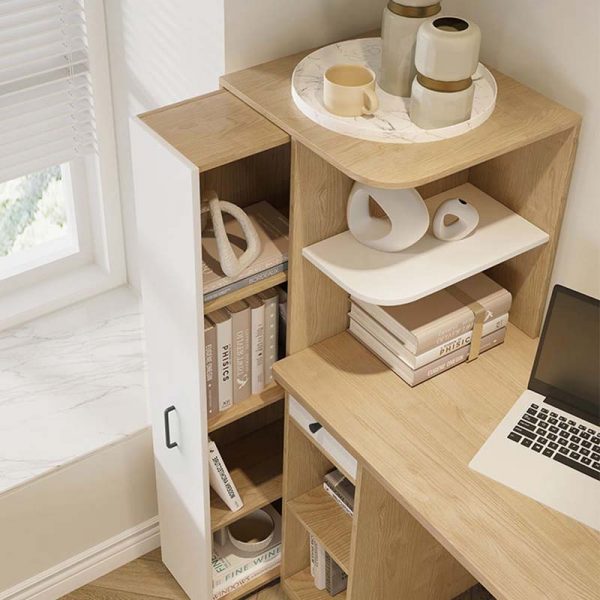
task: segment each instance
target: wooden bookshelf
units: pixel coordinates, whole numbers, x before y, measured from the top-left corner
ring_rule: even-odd
[[[210,433],[219,429],[242,418],[283,399],[285,394],[284,390],[277,384],[273,383],[267,387],[262,392],[253,395],[241,402],[233,405],[230,409],[219,413],[209,419],[208,424],[208,432]]]
[[[332,558],[348,575],[350,571],[350,555],[352,528],[352,517],[345,512],[328,494],[320,485],[297,498],[288,502],[287,507],[321,543]]]
[[[205,315],[213,311],[223,308],[228,305],[281,284],[287,281],[287,272],[282,272],[269,277],[255,283],[229,293],[210,301],[204,303],[204,313]]]
[[[221,499],[211,489],[210,507],[212,531],[220,529],[250,513],[281,498],[282,494],[282,469],[283,429],[281,419],[271,424],[219,448],[221,454],[244,504],[243,508],[235,512],[230,511]]]
[[[220,600],[240,600],[265,585],[277,579],[280,573],[280,569],[279,565],[250,580],[244,585],[222,597]]]
[[[310,567],[309,567],[291,576],[282,580],[282,587],[291,600],[331,600],[331,595],[325,590],[321,591],[316,589],[314,585],[314,580],[310,572]],[[346,600],[346,590],[335,596],[336,600]]]

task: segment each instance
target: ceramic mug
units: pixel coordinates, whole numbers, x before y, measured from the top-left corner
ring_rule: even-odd
[[[364,66],[356,64],[339,64],[328,68],[324,75],[324,86],[323,91],[325,108],[331,113],[339,116],[352,117],[375,113],[379,105],[375,89],[376,76],[372,70]]]

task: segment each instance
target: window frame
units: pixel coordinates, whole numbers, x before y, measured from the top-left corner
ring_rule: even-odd
[[[77,238],[74,251],[68,251],[62,238],[40,245],[37,254],[45,248],[56,253],[53,259],[0,281],[0,331],[7,328],[126,283],[126,273],[116,146],[104,0],[83,0],[87,26],[90,75],[92,82],[98,153],[81,157],[69,163],[68,173],[74,197],[73,201]],[[37,250],[33,247],[31,257],[35,256]]]

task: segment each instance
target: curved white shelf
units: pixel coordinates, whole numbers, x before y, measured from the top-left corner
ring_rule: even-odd
[[[543,244],[549,240],[549,235],[474,186],[467,183],[430,198],[426,202],[431,218],[442,201],[450,198],[461,197],[474,205],[480,213],[480,223],[475,232],[463,240],[452,242],[439,241],[431,233],[431,228],[419,242],[402,252],[386,253],[371,249],[359,243],[348,231],[303,249],[303,255],[313,264],[337,284],[353,296],[368,303],[383,305],[395,305],[408,303],[419,299]]]

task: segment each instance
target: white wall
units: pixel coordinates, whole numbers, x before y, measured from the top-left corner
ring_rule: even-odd
[[[560,283],[596,297],[600,297],[600,83],[600,2],[596,0],[504,0],[500,1],[444,0],[444,10],[474,20],[482,29],[482,61],[495,67],[525,84],[583,115],[583,123],[577,157],[553,275],[553,283]]]

